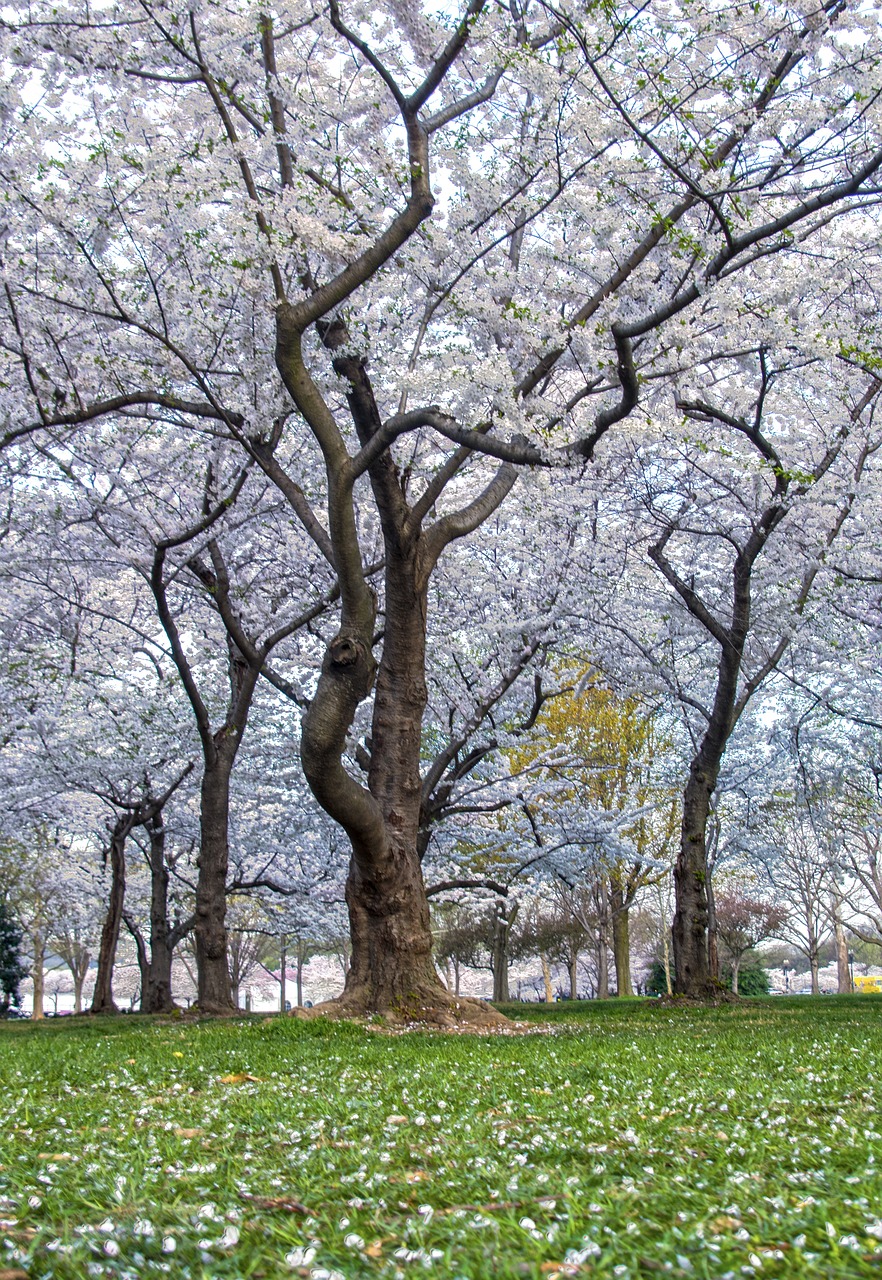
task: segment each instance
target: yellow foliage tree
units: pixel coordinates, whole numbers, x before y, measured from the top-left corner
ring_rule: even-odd
[[[605,686],[599,673],[584,667],[577,675],[575,688],[545,702],[528,739],[508,754],[513,771],[527,770],[544,758],[551,786],[544,804],[552,806],[575,801],[593,809],[614,812],[635,811],[635,818],[623,826],[622,834],[633,847],[633,857],[616,859],[606,856],[598,866],[595,896],[599,904],[598,995],[608,994],[607,949],[611,937],[618,995],[633,995],[630,971],[629,911],[640,889],[660,876],[659,864],[671,862],[679,823],[678,789],[660,778],[660,763],[673,746],[655,711],[636,695],[620,696]]]

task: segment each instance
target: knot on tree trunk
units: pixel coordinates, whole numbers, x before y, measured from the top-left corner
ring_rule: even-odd
[[[354,665],[358,662],[362,652],[362,646],[352,635],[340,634],[332,640],[328,648],[328,657],[331,664],[335,667],[349,667]]]

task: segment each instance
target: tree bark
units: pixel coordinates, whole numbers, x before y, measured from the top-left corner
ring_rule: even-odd
[[[229,859],[228,837],[230,781],[235,750],[231,751],[222,737],[211,761],[206,763],[201,786],[201,834],[196,892],[195,923],[195,946],[197,970],[197,1005],[201,1012],[225,1014],[236,1010],[228,963],[226,919],[226,883]]]
[[[494,922],[494,935],[492,953],[493,1001],[503,1003],[510,1001],[509,970],[509,940],[513,923],[518,913],[518,907],[516,903],[507,911],[503,903],[499,902],[496,907]]]
[[[811,991],[811,995],[820,995],[819,972],[819,958],[817,954],[813,954],[810,959]]]
[[[39,926],[33,930],[31,938],[34,952],[32,972],[33,990],[33,1007],[32,1016],[34,1020],[40,1020],[44,1018],[44,1000],[45,980],[44,971],[46,947],[44,933]]]
[[[732,966],[732,990],[734,995],[738,995],[738,981],[740,965],[740,957],[738,957],[733,959]]]
[[[609,959],[605,929],[601,929],[598,939],[597,948],[597,999],[609,999]]]
[[[837,988],[838,994],[851,994],[852,990],[851,971],[849,966],[847,937],[841,915],[841,909],[842,901],[838,886],[834,886],[833,906],[832,910],[837,961]]]
[[[573,949],[568,958],[568,969],[569,991],[570,999],[575,1000],[578,998],[578,965],[579,953],[577,949]]]
[[[90,1011],[94,1014],[108,1014],[117,1013],[118,1009],[113,999],[112,982],[120,929],[123,916],[126,881],[125,850],[126,842],[134,824],[131,813],[117,819],[112,828],[108,852],[111,880],[107,909],[101,935],[95,983]]]
[[[169,872],[165,855],[165,828],[161,810],[148,821],[147,826],[150,841],[149,860],[151,887],[150,920],[150,955],[148,964],[142,971],[141,1012],[150,1014],[172,1012],[175,1008],[171,983],[173,951],[184,932],[180,928],[173,931],[168,917],[168,898]]]
[[[623,889],[619,885],[611,884],[610,891],[610,900],[612,919],[613,956],[616,975],[616,988],[618,997],[633,996],[634,992],[631,979],[630,964],[630,928],[629,909]]]

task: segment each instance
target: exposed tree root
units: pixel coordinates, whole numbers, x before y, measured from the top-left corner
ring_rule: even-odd
[[[349,991],[334,999],[322,1002],[309,1009],[298,1007],[291,1011],[292,1016],[303,1018],[326,1017],[338,1020],[372,1020],[389,1029],[419,1028],[459,1031],[511,1030],[518,1026],[484,1001],[451,995],[442,988],[432,988],[388,1000],[378,1000],[367,991]]]

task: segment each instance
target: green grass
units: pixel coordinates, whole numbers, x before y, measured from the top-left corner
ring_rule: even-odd
[[[696,1277],[879,1277],[882,1266],[882,997],[756,1000],[714,1009],[638,1002],[511,1007],[516,1017],[542,1019],[551,1030],[524,1036],[385,1035],[358,1027],[275,1018],[213,1022],[59,1019],[40,1024],[0,1022],[0,1273],[78,1280],[91,1276],[146,1277],[412,1277],[675,1276]]]

